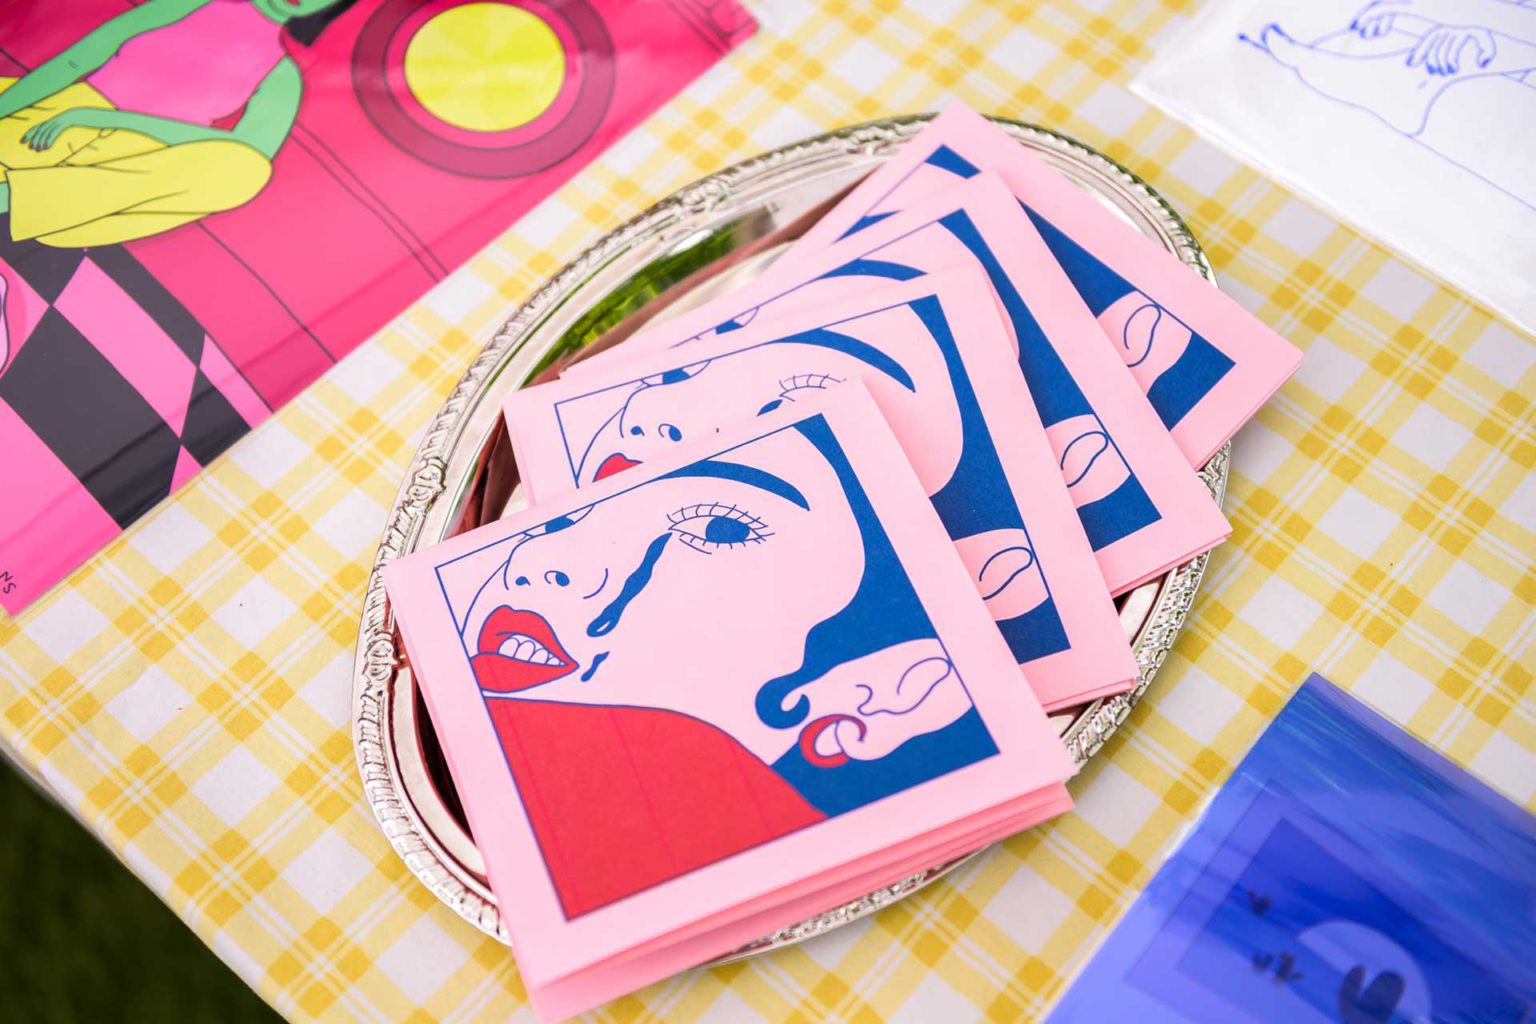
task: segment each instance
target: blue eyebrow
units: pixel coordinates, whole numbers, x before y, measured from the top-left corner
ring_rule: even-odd
[[[860,339],[824,328],[815,328],[800,333],[766,342],[764,345],[799,344],[830,349],[858,360],[891,378],[907,390],[916,393],[916,387],[912,377],[899,362],[887,353]]]
[[[804,509],[809,510],[809,502],[798,489],[773,473],[753,467],[729,462],[706,459],[661,476],[656,479],[675,479],[699,477],[728,480],[743,483],[771,493],[791,502]]]

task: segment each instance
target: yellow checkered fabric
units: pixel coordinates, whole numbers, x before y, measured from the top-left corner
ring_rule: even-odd
[[[1230,292],[1308,353],[1303,370],[1236,440],[1229,507],[1235,535],[1215,556],[1190,624],[1146,702],[1075,784],[1079,813],[1006,843],[919,896],[815,942],[728,967],[690,972],[595,1012],[601,1021],[1015,1021],[1042,1017],[1207,797],[1310,669],[1321,671],[1533,810],[1536,806],[1536,713],[1531,700],[1536,607],[1536,433],[1532,426],[1536,348],[1525,338],[1205,143],[1126,92],[1127,80],[1193,4],[1152,0],[1064,0],[1046,3],[764,0],[764,31],[17,621],[0,624],[0,737],[249,983],[291,1019],[451,1021],[531,1019],[511,956],[434,900],[395,856],[364,803],[349,739],[351,659],[367,565],[417,436],[473,354],[517,301],[595,236],[698,175],[812,132],[960,98],[979,108],[1060,128],[1104,150],[1153,181],[1189,219]]]

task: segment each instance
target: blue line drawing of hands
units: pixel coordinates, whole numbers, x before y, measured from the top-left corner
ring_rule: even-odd
[[[1336,29],[1309,40],[1298,39],[1273,21],[1256,34],[1239,33],[1238,39],[1293,72],[1307,88],[1328,100],[1369,112],[1403,136],[1416,141],[1527,206],[1536,208],[1536,175],[1530,174],[1524,126],[1536,122],[1536,2],[1529,0],[1372,0]],[[1455,109],[1446,109],[1445,98],[1454,93]]]
[[[1474,48],[1468,68],[1487,69],[1499,52],[1493,32],[1488,27],[1460,24],[1439,24],[1419,14],[1413,0],[1372,0],[1349,25],[1349,30],[1363,40],[1376,40],[1398,32],[1416,38],[1408,52],[1405,63],[1410,68],[1421,67],[1431,75],[1445,76],[1458,74],[1462,69],[1463,53],[1469,45]]]

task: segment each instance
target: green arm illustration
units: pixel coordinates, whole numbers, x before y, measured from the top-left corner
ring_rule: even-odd
[[[228,130],[140,113],[92,108],[73,108],[32,126],[22,137],[22,142],[37,151],[49,148],[66,128],[75,127],[123,129],[142,134],[168,145],[218,139],[239,141],[273,158],[294,125],[302,93],[302,78],[293,60],[284,57],[269,71],[250,98],[238,123]],[[104,23],[0,93],[0,117],[5,117],[47,98],[98,70],[128,41],[144,33],[166,27],[207,4],[211,0],[147,0],[143,4]]]
[[[168,26],[207,4],[211,0],[146,0],[146,2],[104,23],[54,57],[28,73],[0,95],[0,117],[7,117],[52,95],[96,71],[127,41],[143,33]]]
[[[225,139],[245,143],[272,159],[285,140],[294,123],[302,94],[300,71],[291,59],[283,57],[262,80],[248,102],[241,118],[233,128],[226,130],[146,114],[94,108],[77,108],[63,112],[35,125],[22,135],[22,142],[35,150],[48,149],[65,129],[72,127],[124,129],[142,134],[168,145],[199,141]]]

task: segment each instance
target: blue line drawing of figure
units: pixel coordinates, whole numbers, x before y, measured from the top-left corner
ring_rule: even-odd
[[[1532,128],[1536,123],[1536,3],[1532,0],[1372,0],[1345,25],[1309,41],[1297,39],[1272,22],[1255,35],[1239,34],[1239,40],[1293,71],[1306,87],[1332,101],[1371,113],[1396,132],[1420,144],[1526,206],[1536,210],[1536,173],[1532,173]]]

